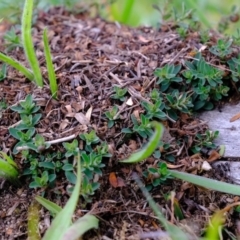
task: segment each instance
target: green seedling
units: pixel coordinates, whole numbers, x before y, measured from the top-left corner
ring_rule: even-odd
[[[43,171],[40,177],[38,176],[33,176],[33,181],[30,183],[29,187],[32,188],[37,188],[46,187],[50,184],[54,182],[56,178],[56,174],[53,173],[51,174],[50,175],[48,171]]]
[[[134,125],[133,127],[133,131],[139,134],[141,137],[146,138],[152,136],[153,132],[151,124],[149,118],[142,114],[140,116],[140,124],[137,120],[136,118],[132,113],[131,118],[131,119]]]
[[[44,49],[44,50],[46,61],[48,73],[48,76],[50,84],[50,88],[52,95],[52,96],[55,100],[57,97],[57,93],[58,89],[56,77],[53,64],[51,55],[50,48],[47,36],[47,29],[44,29],[43,35]]]
[[[85,202],[88,203],[92,202],[91,196],[94,195],[95,192],[98,188],[99,190],[100,184],[97,182],[90,182],[88,178],[85,176],[84,178],[83,176],[82,187],[80,193],[82,197],[83,197]]]
[[[195,145],[191,150],[195,153],[199,152],[201,149],[202,148],[204,147],[212,149],[216,148],[216,146],[213,142],[218,136],[219,135],[219,131],[211,131],[207,130],[205,134],[196,134],[196,140],[195,138],[196,143]]]
[[[80,155],[79,151],[76,158],[77,166],[77,181],[70,198],[64,208],[62,209],[44,198],[38,197],[35,199],[41,203],[43,203],[45,207],[56,214],[56,216],[52,223],[50,227],[46,232],[43,238],[43,240],[61,239],[62,240],[72,239],[76,239],[80,237],[87,231],[92,228],[98,228],[98,219],[91,215],[86,215],[78,220],[72,225],[72,216],[77,205],[78,200],[81,187],[81,177],[82,179],[81,172]]]
[[[155,88],[150,92],[149,96],[150,98],[154,103],[160,99],[161,99],[160,92],[160,91]]]
[[[97,136],[95,131],[93,130],[89,133],[84,133],[79,135],[80,138],[86,142],[86,145],[85,150],[90,152],[91,151],[92,151],[91,145],[94,144],[92,145],[99,143],[100,141],[99,137]]]
[[[5,51],[10,51],[15,48],[20,47],[22,48],[24,46],[22,46],[20,37],[16,34],[16,30],[13,26],[10,30],[5,33],[4,37],[5,45],[7,46],[7,50]]]
[[[228,40],[228,41],[221,39],[220,38],[217,42],[217,45],[213,46],[209,49],[210,52],[217,56],[221,58],[223,58],[232,53],[232,49],[230,48],[232,44],[233,40],[231,39]]]
[[[7,74],[7,67],[5,63],[3,63],[0,71],[0,81],[2,81],[6,78]]]
[[[97,155],[101,155],[103,157],[111,157],[112,155],[113,154],[109,153],[109,148],[107,143],[106,142],[102,142],[101,144],[96,147],[96,151]]]
[[[218,84],[222,84],[222,80],[223,72],[220,70],[210,65],[202,58],[201,54],[197,54],[192,62],[186,61],[185,63],[188,69],[189,70],[185,70],[182,74],[187,79],[187,83],[192,83],[194,87],[197,86],[205,86],[206,82],[212,87],[215,88]]]
[[[166,114],[162,111],[165,107],[165,106],[161,99],[160,99],[154,103],[155,104],[145,102],[141,102],[141,104],[144,108],[146,111],[147,112],[145,116],[146,116],[146,118],[150,119],[157,118],[161,120],[165,120],[166,118]]]
[[[72,156],[76,156],[76,154],[77,154],[79,150],[78,149],[78,142],[75,138],[72,143],[70,143],[64,142],[63,145],[66,151],[65,156],[66,157],[68,158]]]
[[[166,182],[167,179],[171,178],[171,175],[167,167],[166,163],[160,161],[156,167],[149,167],[147,170],[143,172],[144,177],[147,179],[151,179],[151,185],[150,183],[147,187],[147,191],[148,189],[149,191],[154,187],[158,186],[165,182]]]
[[[12,158],[5,153],[1,151],[0,152],[0,177],[8,180],[13,182],[14,183],[18,184],[19,182],[18,178],[19,174],[18,168],[16,164],[12,159]]]
[[[176,30],[179,35],[182,39],[185,39],[187,36],[188,32],[188,28],[184,26],[182,26],[176,29]]]
[[[22,20],[22,42],[24,49],[25,54],[30,66],[31,66],[37,86],[41,87],[43,86],[43,82],[40,68],[39,63],[36,56],[34,46],[31,35],[31,26],[32,18],[33,4],[33,0],[25,0],[25,4],[23,9]]]
[[[20,114],[30,115],[37,112],[40,108],[38,105],[37,107],[35,103],[34,103],[32,95],[27,95],[24,101],[21,101],[18,106],[14,106],[10,107],[10,109]]]
[[[74,165],[68,162],[68,160],[64,160],[63,162],[64,164],[61,169],[62,170],[65,172],[66,179],[72,184],[76,184],[76,175],[74,173]]]
[[[206,44],[210,39],[209,31],[207,30],[201,30],[199,35],[200,37],[201,43]]]
[[[21,116],[20,114],[21,120],[20,124],[16,126],[16,129],[21,130],[26,130],[35,126],[40,120],[42,116],[42,114],[35,114],[34,116],[30,115],[21,114]]]
[[[109,119],[108,124],[108,128],[112,128],[114,124],[114,119],[115,121],[118,117],[116,119],[116,115],[118,111],[118,107],[116,106],[112,106],[114,107],[110,110],[106,112],[105,111],[105,116]]]
[[[186,93],[179,93],[179,91],[178,90],[174,90],[171,94],[166,94],[166,98],[169,103],[170,108],[173,109],[180,111],[184,113],[190,113],[193,106],[191,96]]]
[[[101,168],[102,168],[106,165],[102,163],[102,155],[98,155],[98,154],[92,151],[90,154],[87,154],[87,153],[83,151],[81,155],[82,165],[82,170],[85,175],[90,179],[92,179],[95,173],[96,174],[101,175],[102,173]]]
[[[117,86],[115,86],[114,89],[115,93],[111,96],[111,98],[120,100],[121,101],[125,101],[126,98],[125,95],[127,92],[128,91],[127,88],[121,88]]]
[[[43,136],[39,134],[36,134],[34,138],[34,143],[36,147],[38,150],[38,152],[42,152],[41,151],[49,148],[50,146],[50,144],[46,142]]]
[[[4,99],[0,101],[0,112],[3,110],[7,109],[7,104],[5,100],[6,99]],[[1,118],[1,117],[0,116],[0,118]]]
[[[29,147],[27,148],[31,149],[35,151],[39,151],[38,150],[34,143],[33,138],[33,137],[35,133],[35,128],[31,127],[33,128],[29,128],[27,132],[25,133],[15,128],[10,128],[9,131],[10,135],[11,135],[18,140],[20,141],[15,145],[13,150],[13,154],[17,154],[19,151],[18,147]]]
[[[175,65],[168,65],[168,64],[164,66],[164,67],[156,69],[154,72],[155,76],[159,77],[157,82],[160,86],[161,91],[165,91],[168,89],[171,84],[171,83],[175,82],[177,83],[182,82],[182,78],[177,76],[177,75],[181,69],[181,65],[173,66]]]

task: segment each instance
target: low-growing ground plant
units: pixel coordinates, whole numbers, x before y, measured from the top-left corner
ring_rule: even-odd
[[[210,179],[205,177],[197,176],[193,174],[172,170],[168,170],[165,163],[161,163],[155,168],[149,168],[145,174],[149,179],[149,174],[153,175],[153,179],[152,184],[154,186],[161,184],[169,178],[177,178],[197,185],[205,188],[213,190],[236,195],[240,196],[240,187],[236,185],[231,184],[220,181]],[[144,187],[138,177],[136,173],[134,177],[144,195],[148,201],[150,206],[164,227],[167,232],[165,233],[173,239],[189,239],[187,235],[178,227],[169,223],[165,218],[150,195]],[[126,163],[137,163],[142,161],[152,154],[156,148],[158,144],[157,144],[163,133],[163,127],[160,123],[152,122],[151,126],[155,128],[155,133],[149,140],[148,144],[142,149],[134,153],[127,159],[122,160],[119,162]],[[211,240],[213,236],[217,237],[219,233],[217,229],[223,224],[225,219],[224,216],[224,209],[221,213],[221,211],[216,212],[212,219],[214,224],[209,226],[207,230],[207,238],[203,239]],[[232,206],[240,204],[240,203],[237,203]]]
[[[76,222],[72,223],[72,217],[75,209],[77,205],[79,199],[79,195],[81,188],[82,175],[81,172],[80,153],[79,150],[75,156],[77,165],[77,179],[76,184],[73,190],[70,198],[66,204],[63,209],[54,203],[42,197],[38,196],[37,195],[36,200],[56,216],[54,218],[51,225],[47,230],[44,235],[43,240],[47,240],[58,239],[60,240],[77,239],[83,235],[87,230],[94,228],[98,228],[98,219],[92,215],[88,214],[78,219]],[[34,208],[30,208],[29,211],[28,224],[29,222],[28,229],[28,235],[29,239],[36,239],[40,239],[40,235],[36,233],[38,233],[38,227],[39,221],[34,221],[39,214],[39,211],[34,211]]]

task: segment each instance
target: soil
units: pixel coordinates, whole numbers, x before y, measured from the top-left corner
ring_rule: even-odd
[[[0,150],[10,154],[16,142],[14,138],[9,135],[8,128],[19,121],[19,115],[8,108],[24,99],[27,94],[32,94],[36,102],[41,108],[42,118],[37,127],[37,132],[42,134],[46,140],[53,140],[69,136],[73,134],[77,137],[80,133],[84,133],[94,129],[99,137],[108,144],[112,157],[104,160],[103,176],[99,176],[100,188],[92,198],[92,202],[86,204],[81,200],[76,210],[75,219],[89,212],[96,215],[100,221],[100,228],[92,231],[86,235],[85,239],[140,239],[141,235],[148,233],[148,239],[155,239],[150,237],[154,232],[162,228],[132,177],[132,173],[137,173],[143,182],[142,172],[149,167],[154,166],[160,161],[166,160],[169,153],[176,158],[174,162],[166,162],[169,168],[215,178],[214,171],[201,171],[202,162],[210,160],[207,154],[190,155],[188,149],[194,141],[197,133],[203,133],[208,127],[205,123],[193,116],[182,114],[176,122],[170,120],[163,122],[166,128],[163,141],[170,144],[169,152],[163,152],[163,159],[148,158],[144,163],[133,165],[124,165],[119,163],[119,159],[124,159],[132,152],[140,148],[145,141],[134,134],[129,140],[121,130],[132,126],[131,113],[138,118],[144,110],[139,102],[143,101],[150,102],[149,93],[156,85],[156,78],[153,73],[155,69],[168,63],[177,64],[192,58],[194,52],[201,50],[206,60],[212,64],[219,65],[219,60],[208,51],[209,46],[216,43],[219,36],[212,31],[210,41],[205,47],[200,42],[200,35],[196,32],[189,32],[185,40],[181,39],[172,24],[163,25],[160,30],[149,27],[131,28],[115,23],[109,23],[99,18],[90,19],[86,14],[73,15],[60,8],[55,8],[46,12],[39,12],[33,31],[36,53],[39,60],[46,84],[41,90],[16,71],[9,67],[7,78],[0,83],[0,100],[5,99],[8,106],[1,114],[0,123]],[[180,226],[189,233],[191,239],[195,239],[201,235],[212,214],[218,209],[222,209],[230,203],[238,201],[238,197],[219,193],[176,180],[170,180],[151,190],[151,195],[162,210],[169,221]],[[58,177],[55,189],[60,191],[62,195],[56,195],[53,189],[29,189],[29,178],[22,176],[20,180],[22,185],[18,188],[2,180],[0,191],[0,229],[1,239],[27,239],[27,214],[28,208],[35,196],[45,192],[45,196],[63,207],[69,197],[66,188],[70,185],[62,176]],[[57,101],[51,98],[50,90],[47,84],[47,71],[43,53],[42,34],[45,27],[47,27],[54,64],[58,80],[59,92]],[[230,209],[226,217],[224,239],[229,239],[231,234],[237,234],[239,214]],[[174,217],[171,200],[166,200],[165,195],[171,192],[175,195],[175,199],[181,207],[184,217],[181,221]],[[113,86],[128,87],[128,101],[123,102],[111,98],[113,91]],[[48,212],[43,208],[39,207],[40,217],[39,229],[42,235],[50,224],[51,218]],[[107,127],[107,119],[104,113],[115,105],[119,110],[117,119],[112,129]],[[22,48],[16,48],[8,53],[28,67]],[[25,167],[20,153],[13,157],[21,170]],[[113,185],[109,179],[114,173],[117,177],[118,185]],[[57,144],[50,151],[63,150],[62,144]],[[0,50],[4,52],[3,38],[1,38]],[[188,145],[183,145],[185,137],[189,138]],[[240,51],[236,47],[234,54]]]

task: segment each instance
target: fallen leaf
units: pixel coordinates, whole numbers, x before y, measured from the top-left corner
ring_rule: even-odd
[[[220,158],[221,157],[219,153],[215,150],[212,150],[207,160],[208,162],[212,162]]]
[[[81,113],[76,113],[74,116],[75,118],[80,124],[85,125],[89,125],[90,124],[89,120],[84,114],[80,112]]]
[[[111,185],[115,188],[119,187],[118,186],[118,181],[115,173],[113,172],[111,172],[109,176],[109,181]]]
[[[126,185],[124,181],[121,177],[117,177],[117,181],[118,187],[125,187]]]
[[[233,122],[239,119],[240,117],[240,113],[237,113],[237,114],[233,116],[230,120],[230,122]]]
[[[185,164],[174,165],[172,164],[167,164],[167,167],[170,169],[175,169],[185,166]]]

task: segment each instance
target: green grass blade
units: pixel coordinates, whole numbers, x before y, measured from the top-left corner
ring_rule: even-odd
[[[174,170],[169,170],[169,171],[173,177],[192,183],[205,188],[210,189],[221,192],[236,195],[240,195],[240,186],[235,185],[219,181],[211,179],[204,177],[191,174],[183,172],[179,172]]]
[[[154,151],[157,147],[162,136],[164,131],[164,129],[163,125],[157,122],[151,122],[151,124],[154,128],[155,126],[155,131],[153,135],[150,139],[146,146],[142,149],[137,152],[132,154],[128,159],[122,160],[119,162],[128,163],[137,163],[149,157]]]
[[[19,62],[18,61],[13,59],[14,58],[9,57],[2,53],[0,53],[0,60],[6,63],[19,71],[27,78],[32,81],[34,80],[34,76],[32,72],[26,68]]]
[[[143,184],[139,179],[137,175],[135,175],[134,178],[140,188],[142,192],[149,204],[149,205],[155,214],[158,218],[158,219],[162,224],[169,235],[173,240],[180,240],[178,239],[184,240],[188,240],[188,238],[186,234],[178,227],[170,223],[166,220],[164,216],[161,212],[157,205],[149,193],[143,185]]]
[[[43,82],[40,68],[39,63],[36,56],[32,39],[31,34],[31,24],[32,18],[33,4],[33,0],[25,0],[25,3],[23,11],[22,20],[22,41],[25,53],[25,54],[33,72],[35,80],[37,86],[41,87],[43,86]]]
[[[44,29],[43,35],[44,49],[44,50],[46,61],[48,73],[48,76],[50,84],[50,88],[52,95],[52,96],[55,100],[57,96],[58,87],[57,84],[56,77],[53,64],[51,55],[50,48],[47,36],[47,29]]]
[[[71,223],[71,219],[77,204],[79,196],[81,184],[81,172],[80,157],[80,153],[78,153],[77,162],[77,180],[74,189],[70,198],[61,212],[57,214],[56,218],[53,221],[50,228],[47,230],[44,236],[43,240],[46,240],[61,239],[63,234],[69,227]]]
[[[13,182],[14,183],[19,184],[18,176],[19,174],[16,163],[5,153],[4,152],[0,152],[0,177],[4,178]]]
[[[50,201],[40,196],[37,196],[35,197],[36,201],[37,201],[49,211],[53,214],[55,215],[61,212],[62,208],[53,202]]]
[[[33,202],[30,206],[28,210],[28,240],[41,240],[41,238],[38,227],[39,223],[39,204],[37,202],[33,201]]]
[[[126,24],[127,22],[128,24],[128,20],[133,9],[134,3],[135,0],[126,0],[125,3],[125,5],[123,11],[121,15],[121,22]]]
[[[91,229],[94,228],[98,228],[98,219],[94,216],[87,214],[86,215],[82,217],[70,227],[67,230],[63,235],[64,236],[60,239],[62,240],[77,239],[78,239],[86,232]]]

